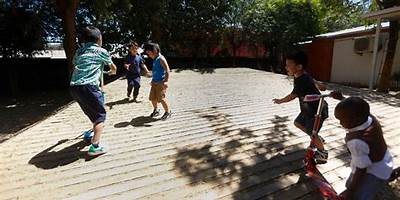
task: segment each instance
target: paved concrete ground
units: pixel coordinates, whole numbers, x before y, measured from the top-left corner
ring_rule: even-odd
[[[148,118],[152,108],[147,99],[149,88],[149,79],[144,78],[141,90],[141,103],[128,102],[124,100],[126,92],[126,80],[117,80],[106,87],[106,97],[108,116],[102,142],[109,147],[109,153],[93,159],[86,156],[88,148],[79,136],[82,131],[90,128],[90,124],[76,103],[74,103],[41,122],[0,144],[0,199],[236,199],[319,199],[312,184],[303,176],[304,172],[301,167],[304,150],[309,141],[308,136],[296,129],[292,122],[298,112],[298,101],[274,106],[271,98],[283,96],[291,91],[291,80],[284,76],[256,70],[240,68],[229,69],[187,70],[172,72],[168,95],[174,116],[166,121]],[[334,118],[332,111],[337,102],[329,98],[330,116],[324,125],[321,134],[326,140],[330,156],[328,164],[320,166],[320,170],[339,192],[343,190],[344,182],[349,172],[348,166],[349,157],[344,146],[344,132]],[[395,157],[396,165],[399,166],[400,142],[400,103],[398,99],[352,88],[330,85],[330,89],[340,89],[347,95],[361,95],[371,103],[371,110],[383,124],[386,139]]]

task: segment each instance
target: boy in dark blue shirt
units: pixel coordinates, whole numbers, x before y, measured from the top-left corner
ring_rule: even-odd
[[[128,45],[129,51],[129,53],[126,58],[124,64],[124,66],[127,70],[126,79],[127,77],[127,99],[129,100],[133,88],[133,101],[137,103],[137,97],[139,93],[140,84],[141,76],[140,78],[141,72],[141,68],[145,69],[146,75],[147,76],[149,76],[149,71],[144,63],[144,59],[138,54],[139,45],[135,42],[133,42]]]
[[[294,87],[291,93],[284,97],[280,99],[273,99],[273,102],[277,104],[285,103],[293,100],[298,97],[299,101],[300,107],[301,112],[296,118],[294,122],[295,126],[300,129],[304,132],[313,137],[314,137],[313,128],[315,117],[318,107],[318,101],[308,102],[304,102],[304,97],[307,95],[317,94],[321,94],[319,90],[324,90],[326,89],[325,85],[313,79],[309,74],[305,72],[305,68],[307,64],[307,55],[303,52],[297,52],[297,53],[290,55],[286,58],[286,69],[289,75],[294,76]],[[328,156],[327,150],[324,150],[323,143],[323,139],[321,137],[317,137],[315,141],[316,141],[317,153],[316,151],[315,158],[317,163],[326,163]],[[328,117],[328,107],[326,102],[324,100],[322,111],[321,121],[318,132],[322,126],[323,121]]]

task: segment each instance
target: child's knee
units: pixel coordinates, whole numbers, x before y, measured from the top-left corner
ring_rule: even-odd
[[[300,123],[295,121],[294,124],[297,128],[302,129],[302,130],[305,129],[305,126]]]

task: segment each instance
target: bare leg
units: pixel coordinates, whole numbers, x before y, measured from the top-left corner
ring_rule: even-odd
[[[314,139],[314,143],[315,147],[316,147],[321,150],[324,150],[324,146],[322,142],[319,137],[315,137]],[[298,128],[304,132],[308,134],[310,133],[307,133],[307,129],[302,125],[300,123],[294,122],[294,125]]]
[[[308,135],[306,128],[302,125],[300,123],[294,122],[294,125],[305,133],[307,133]]]
[[[133,99],[136,100],[139,93],[140,86],[136,86],[135,88],[134,86],[133,93]]]
[[[153,100],[151,101],[153,108],[154,111],[155,109],[156,111],[157,107],[158,102]]]
[[[99,122],[101,123],[94,124],[93,127],[94,135],[91,142],[93,143],[91,144],[98,144],[102,133],[104,128],[104,122]]]
[[[130,96],[132,92],[133,86],[131,83],[130,85],[128,81],[127,92],[127,97],[131,97]]]
[[[162,99],[164,100],[161,100],[161,103],[163,107],[165,112],[170,112],[169,107],[167,103],[166,99]]]

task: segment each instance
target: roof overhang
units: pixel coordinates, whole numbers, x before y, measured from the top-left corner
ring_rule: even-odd
[[[374,12],[371,12],[362,16],[365,19],[390,19],[399,20],[400,18],[400,6],[396,6],[398,7],[393,7],[389,8]]]

